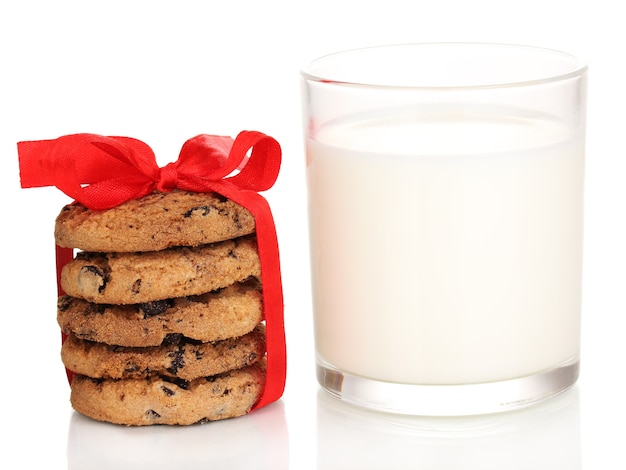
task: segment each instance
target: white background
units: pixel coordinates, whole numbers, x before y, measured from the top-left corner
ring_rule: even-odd
[[[1,347],[4,367],[0,380],[1,425],[6,434],[0,441],[2,468],[212,468],[324,469],[329,468],[382,468],[475,469],[496,468],[573,469],[626,468],[623,448],[626,407],[624,400],[626,288],[626,202],[624,135],[626,29],[618,2],[611,0],[502,0],[362,1],[321,0],[209,1],[44,1],[20,0],[0,5],[0,173],[3,204],[1,286],[3,298]],[[383,44],[434,41],[476,41],[518,43],[559,49],[584,58],[590,66],[586,192],[582,369],[580,382],[570,393],[526,412],[474,419],[431,422],[380,416],[338,405],[319,393],[314,377],[299,79],[299,68],[315,57],[342,49]],[[151,145],[161,165],[176,159],[183,141],[199,133],[235,135],[242,129],[263,131],[279,140],[284,154],[281,174],[275,187],[265,194],[274,211],[281,246],[289,365],[287,388],[282,401],[241,419],[190,428],[126,428],[94,423],[73,413],[68,402],[69,390],[59,358],[60,334],[56,325],[53,244],[53,219],[69,198],[54,188],[20,189],[15,142],[51,138],[78,132],[133,136]]]

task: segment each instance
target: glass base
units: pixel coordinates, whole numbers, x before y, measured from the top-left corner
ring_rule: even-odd
[[[320,385],[329,393],[348,403],[380,411],[393,413],[424,416],[457,416],[485,414],[519,409],[541,401],[565,391],[576,383],[579,373],[579,359],[575,358],[553,369],[529,376],[498,382],[455,385],[419,385],[385,382],[375,380],[342,372],[327,364],[319,362],[317,366],[317,378]]]

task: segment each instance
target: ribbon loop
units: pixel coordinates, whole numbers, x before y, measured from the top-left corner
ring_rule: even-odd
[[[259,132],[253,131],[245,131],[240,133],[235,141],[231,150],[231,156],[240,163],[244,163],[239,173],[228,179],[242,189],[248,189],[256,191],[264,191],[272,187],[277,178],[281,162],[281,150],[277,141]],[[251,151],[251,155],[246,159],[247,151]]]

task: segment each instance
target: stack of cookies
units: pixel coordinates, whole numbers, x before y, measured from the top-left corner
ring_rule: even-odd
[[[65,294],[58,299],[58,322],[66,337],[62,347],[62,361],[71,374],[71,403],[75,410],[93,419],[127,425],[176,424],[184,425],[246,415],[260,397],[265,385],[265,336],[259,259],[256,244],[254,219],[247,209],[214,193],[197,193],[175,190],[167,193],[156,192],[105,211],[92,211],[77,203],[64,207],[56,220],[55,239],[58,246],[76,249],[75,258],[64,266],[61,275],[61,286]]]

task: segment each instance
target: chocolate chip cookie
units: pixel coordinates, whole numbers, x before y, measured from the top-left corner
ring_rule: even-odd
[[[232,338],[211,343],[201,343],[180,339],[177,343],[145,348],[114,346],[80,339],[71,333],[64,342],[61,353],[62,361],[67,368],[78,374],[96,378],[126,379],[131,378],[146,378],[151,375],[176,377],[188,381],[198,378],[215,375],[254,364],[265,355],[265,333],[264,326],[260,325],[251,332],[239,338]]]
[[[249,332],[263,320],[262,295],[258,283],[254,278],[243,283],[237,283],[222,289],[197,296],[185,297],[128,305],[94,304],[78,298],[63,296],[58,299],[57,320],[63,332],[88,340],[114,345],[134,347],[158,346],[164,342],[172,342],[182,337],[202,342],[212,342],[243,335]]]
[[[73,377],[70,400],[75,410],[96,420],[132,426],[163,424],[170,425],[186,425],[236,417],[247,414],[261,396],[266,380],[264,361],[259,361],[252,366],[209,377],[198,378],[191,381],[158,376],[151,376],[145,379],[96,379],[77,374]]]
[[[255,236],[249,236],[196,247],[174,247],[159,251],[122,253],[116,252],[103,253],[89,252],[79,252],[74,259],[62,268],[61,285],[66,294],[96,303],[125,304],[134,304],[185,296],[202,294],[246,279],[251,276],[260,277],[260,265]]]
[[[66,205],[61,211],[56,220],[55,229],[55,241],[60,246],[94,252],[115,252],[156,251],[175,246],[198,246],[236,238],[253,233],[255,229],[255,222],[251,212],[232,201],[214,193],[198,193],[175,190],[170,192],[155,192],[141,198],[128,201],[116,207],[102,211],[93,211],[79,204]]]

